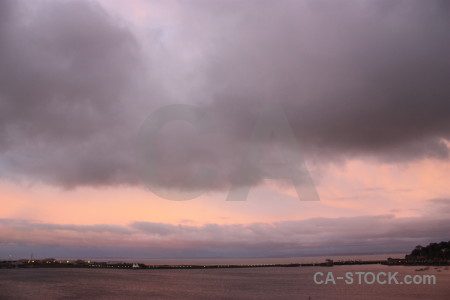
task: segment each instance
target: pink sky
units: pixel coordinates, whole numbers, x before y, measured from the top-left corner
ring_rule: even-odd
[[[450,195],[448,176],[450,172],[450,114],[448,18],[439,1],[396,1],[310,1],[276,2],[264,1],[191,1],[167,0],[49,1],[4,1],[0,6],[0,83],[0,258],[35,253],[42,256],[92,256],[113,255],[149,257],[170,256],[289,256],[342,253],[406,252],[418,245],[449,239]],[[282,108],[298,147],[283,138],[275,150],[302,154],[321,201],[300,201],[291,182],[266,179],[263,166],[246,162],[243,157],[252,157],[261,147],[272,155],[273,136],[251,139],[264,107]],[[157,157],[150,166],[138,158],[136,147],[146,133],[145,123],[173,103],[198,112],[164,127],[148,145],[157,144]],[[152,185],[178,191],[205,190],[202,195],[190,201],[173,201],[160,198],[145,186]],[[226,201],[229,188],[235,184],[251,188],[246,201]],[[196,174],[202,174],[197,181],[185,180]],[[261,124],[279,124],[269,118]],[[154,177],[141,176],[148,170]]]
[[[422,226],[432,218],[438,220],[448,218],[449,202],[434,202],[429,200],[449,198],[447,175],[450,169],[450,164],[432,160],[426,160],[406,165],[383,165],[354,160],[342,164],[326,166],[315,181],[320,197],[320,202],[299,201],[293,188],[286,185],[280,186],[276,181],[268,181],[263,186],[253,187],[246,202],[225,202],[225,193],[210,193],[193,200],[180,202],[160,198],[145,188],[78,188],[74,190],[67,190],[40,184],[30,184],[2,181],[0,203],[3,208],[0,214],[0,219],[11,220],[12,224],[0,223],[2,238],[8,246],[27,245],[31,248],[39,246],[54,245],[70,247],[112,247],[123,244],[143,248],[150,247],[187,248],[208,247],[228,240],[230,245],[244,241],[256,243],[286,243],[290,235],[285,223],[313,220],[318,218],[335,222],[338,228],[342,222],[360,224],[332,234],[345,240],[361,231],[361,217],[372,227],[371,218],[387,218],[386,227],[363,233],[368,240],[384,233],[384,239],[391,237],[398,242],[399,237],[389,231],[399,224]],[[156,232],[122,232],[137,222],[181,226],[188,229],[161,236]],[[325,244],[323,248],[333,252],[321,235],[329,233],[329,228],[308,228],[319,238],[311,240],[309,233],[291,240],[306,247]],[[217,238],[217,233],[210,234],[202,228],[213,225],[230,232]],[[241,230],[235,232],[232,228],[260,226],[259,231],[252,231],[244,238]],[[76,226],[104,226],[118,226],[112,229],[86,229]],[[420,240],[432,239],[433,235],[426,231],[414,238]],[[446,233],[448,225],[444,224],[436,234]],[[392,251],[407,251],[399,245],[399,248],[387,247]],[[279,234],[277,242],[273,235],[275,231]],[[15,222],[31,222],[24,226]],[[304,225],[298,225],[297,230],[302,231]],[[54,229],[50,226],[68,226]]]

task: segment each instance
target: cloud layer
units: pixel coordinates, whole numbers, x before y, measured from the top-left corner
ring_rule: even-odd
[[[177,251],[178,255],[192,255],[198,257],[222,256],[237,257],[245,253],[255,256],[292,256],[308,254],[377,253],[388,253],[408,251],[418,243],[424,244],[448,239],[450,204],[449,199],[436,199],[428,201],[428,206],[421,217],[398,218],[391,215],[383,215],[336,218],[312,218],[303,220],[268,223],[236,224],[228,225],[208,224],[201,226],[147,222],[135,222],[127,226],[109,225],[77,225],[55,224],[6,219],[0,219],[1,245],[3,247],[28,249],[47,247],[56,247],[77,248],[80,253],[87,249],[112,249],[124,256],[148,250],[155,257],[166,257],[166,251]],[[95,251],[91,250],[90,256],[95,256]],[[47,255],[55,255],[48,250]]]
[[[162,175],[151,184],[180,189],[205,188],[213,189],[224,188],[235,182],[242,163],[241,158],[252,145],[249,139],[262,107],[267,104],[281,106],[285,111],[305,157],[319,161],[368,156],[384,161],[403,162],[425,158],[448,159],[450,132],[450,69],[448,57],[450,46],[448,31],[450,9],[447,1],[284,1],[280,3],[271,1],[199,1],[175,3],[178,21],[161,24],[151,14],[141,27],[132,26],[134,16],[126,15],[121,18],[94,1],[39,1],[31,3],[2,0],[0,12],[0,175],[4,178],[26,178],[66,187],[131,184],[141,183],[134,156],[134,144],[138,130],[146,116],[156,108],[171,103],[193,104],[206,111],[214,122],[214,134],[200,135],[186,124],[178,123],[168,127],[159,141],[160,147],[157,169]],[[186,180],[204,166],[216,171],[208,180],[191,182]],[[257,184],[263,176],[260,168],[255,165],[251,175],[240,184]],[[272,143],[264,139],[259,146],[264,147]]]

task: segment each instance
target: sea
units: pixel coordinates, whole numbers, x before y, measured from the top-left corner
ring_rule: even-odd
[[[450,299],[450,270],[446,267],[390,266],[378,265],[350,265],[326,267],[283,267],[220,269],[142,269],[136,270],[114,269],[49,268],[11,269],[0,269],[0,299],[188,299],[303,299],[307,300],[326,299]],[[159,261],[159,264],[216,264],[228,263],[233,264],[289,263],[293,261],[281,259],[237,260],[204,260],[200,263],[198,260]],[[386,274],[398,272],[396,278],[400,283],[393,281],[382,284],[376,281],[372,283],[372,275],[358,283],[358,272],[378,274],[382,271]],[[402,281],[405,275],[415,276],[434,275],[436,279],[435,284],[406,284]],[[354,282],[350,284],[337,278],[353,273]],[[297,262],[315,262],[311,259]],[[331,275],[335,281],[326,280]]]

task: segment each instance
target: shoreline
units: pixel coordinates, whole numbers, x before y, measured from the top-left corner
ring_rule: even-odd
[[[135,263],[119,262],[89,261],[80,260],[72,261],[60,261],[55,259],[33,260],[0,261],[0,269],[36,268],[63,268],[112,269],[207,269],[240,268],[259,268],[282,267],[326,267],[350,265],[370,265],[377,264],[390,266],[394,265],[399,266],[450,266],[450,261],[433,261],[421,260],[409,261],[402,259],[394,259],[390,258],[386,260],[361,260],[339,261],[328,260],[321,263],[297,263],[275,264],[218,264],[208,265],[186,264],[176,264],[172,265],[164,264],[151,264]]]

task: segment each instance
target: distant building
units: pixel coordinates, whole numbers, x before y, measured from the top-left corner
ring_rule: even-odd
[[[133,269],[137,269],[140,268],[139,264],[135,263],[133,263],[132,267]]]

